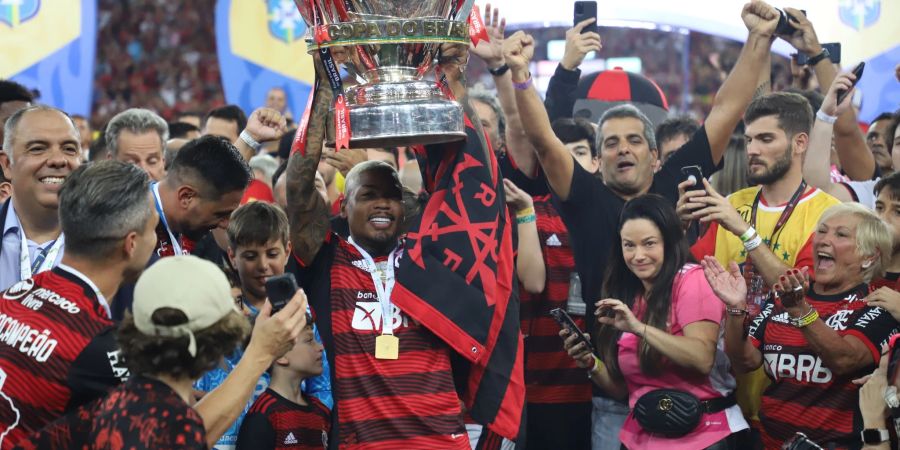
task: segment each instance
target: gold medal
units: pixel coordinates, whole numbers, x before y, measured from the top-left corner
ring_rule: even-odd
[[[376,337],[375,344],[375,355],[376,359],[395,360],[399,359],[399,339],[395,336],[391,334],[383,334]]]

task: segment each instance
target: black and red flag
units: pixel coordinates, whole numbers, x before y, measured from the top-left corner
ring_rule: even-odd
[[[519,302],[513,290],[514,262],[511,229],[496,160],[491,150],[485,151],[478,133],[466,117],[467,139],[462,142],[427,146],[417,149],[425,187],[431,196],[420,217],[408,234],[404,255],[399,259],[392,299],[402,311],[421,323],[463,357],[468,364],[466,386],[458,386],[470,417],[493,432],[512,440],[518,437],[524,404],[523,349],[519,319]]]

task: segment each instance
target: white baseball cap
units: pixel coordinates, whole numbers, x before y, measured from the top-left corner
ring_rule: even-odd
[[[221,269],[212,263],[194,256],[187,255],[163,258],[144,271],[135,286],[132,314],[136,328],[142,333],[149,336],[175,337],[188,336],[190,340],[188,350],[191,356],[196,356],[196,341],[193,333],[206,329],[220,320],[233,311],[239,312],[232,297],[230,285]],[[188,318],[187,322],[177,325],[158,325],[151,320],[153,315],[159,308],[171,308],[181,311]]]

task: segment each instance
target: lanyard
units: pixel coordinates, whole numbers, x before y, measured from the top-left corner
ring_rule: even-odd
[[[64,238],[62,234],[48,246],[42,249],[38,246],[38,252],[33,262],[31,261],[26,237],[23,229],[20,224],[19,231],[21,245],[20,258],[20,280],[30,279],[34,275],[52,268],[53,267],[59,253],[62,249]]]
[[[159,186],[158,182],[154,182],[151,186],[151,191],[154,197],[155,204],[159,217],[161,223],[168,234],[172,245],[175,256],[183,255],[183,253],[180,240],[175,237],[169,227],[163,210],[159,193]]]
[[[393,335],[393,319],[392,303],[390,297],[395,283],[394,268],[397,250],[395,248],[389,255],[387,264],[383,272],[379,270],[375,263],[373,258],[360,246],[356,244],[352,237],[348,237],[348,242],[354,246],[359,252],[365,261],[367,267],[366,270],[371,276],[376,290],[376,294],[382,310],[382,335]]]
[[[785,207],[776,223],[771,235],[770,243],[775,243],[777,235],[789,219],[795,209],[800,198],[807,188],[808,187],[804,179]],[[756,217],[758,208],[761,198],[762,189],[760,189],[755,198],[751,210],[751,226],[756,229]]]

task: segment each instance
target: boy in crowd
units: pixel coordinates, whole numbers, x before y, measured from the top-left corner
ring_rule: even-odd
[[[288,237],[288,224],[286,215],[277,206],[262,202],[252,202],[238,208],[231,216],[227,231],[229,244],[228,253],[230,261],[236,269],[241,291],[238,301],[240,307],[250,318],[255,318],[266,299],[265,280],[270,277],[283,274],[291,247]],[[195,389],[201,392],[207,392],[218,386],[227,376],[242,357],[243,351],[240,349],[226,358],[222,366],[207,373],[194,384]],[[304,391],[307,395],[315,396],[329,408],[333,404],[327,366],[324,376],[311,378],[305,384]],[[243,414],[217,442],[215,448],[221,450],[233,449],[238,439],[238,434],[243,418]],[[269,374],[264,374],[258,381],[251,400],[246,406],[245,414],[253,402],[269,385]],[[317,330],[313,328],[317,340]]]
[[[274,362],[270,370],[271,382],[268,389],[253,403],[240,428],[237,443],[237,449],[327,449],[327,438],[330,426],[330,410],[321,401],[311,396],[304,396],[299,386],[305,379],[321,375],[323,371],[323,345],[315,339],[310,319],[307,326],[302,332],[292,350]]]

